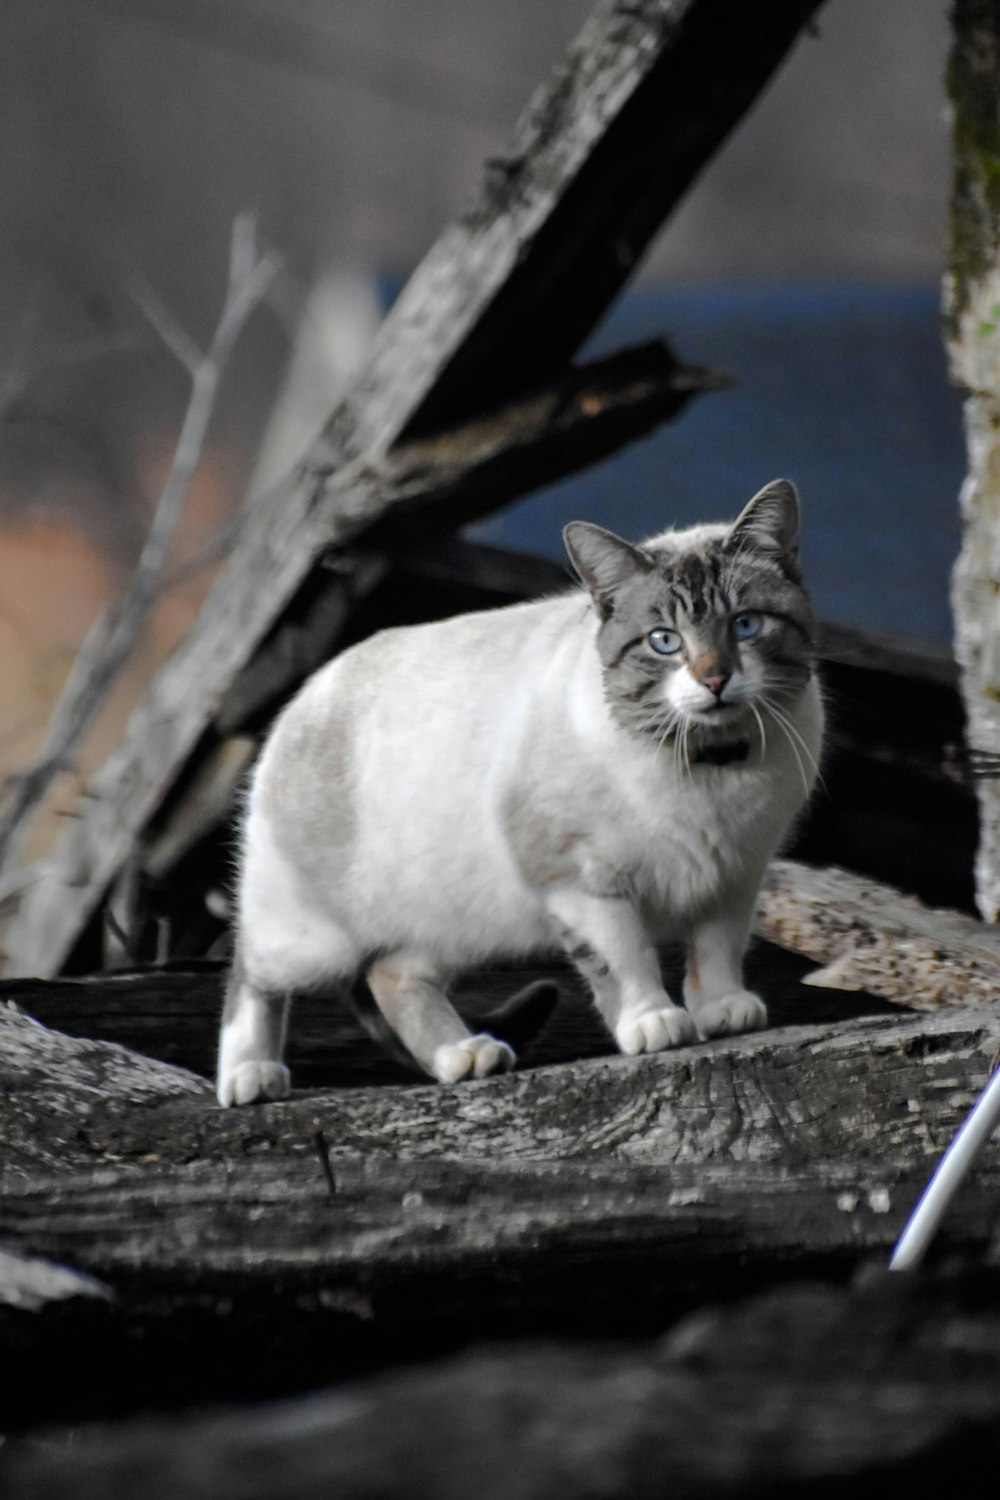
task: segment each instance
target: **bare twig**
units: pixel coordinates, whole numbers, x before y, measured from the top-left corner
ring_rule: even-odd
[[[132,651],[159,593],[164,567],[201,454],[221,378],[243,326],[280,270],[280,258],[272,252],[258,257],[251,218],[240,215],[233,227],[229,280],[224,306],[209,348],[202,355],[150,292],[137,297],[138,303],[168,347],[191,372],[192,390],[170,470],[157,505],[150,530],[125,595],[112,615],[104,611],[90,631],[52,715],[43,745],[32,769],[12,781],[10,800],[0,824],[0,870],[9,869],[17,858],[27,823],[58,774],[64,769],[104,703]]]

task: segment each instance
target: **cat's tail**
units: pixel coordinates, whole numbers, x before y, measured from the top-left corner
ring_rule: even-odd
[[[559,987],[554,980],[542,979],[531,982],[478,1020],[477,1025],[511,1047],[515,1053],[520,1053],[537,1037],[551,1018],[559,999]]]
[[[485,1032],[507,1045],[518,1055],[541,1033],[551,1017],[559,999],[559,988],[555,980],[541,979],[530,983],[487,1012],[475,1015],[474,1024],[477,1032]],[[425,1072],[388,1023],[376,1003],[362,971],[353,984],[344,985],[342,993],[363,1029],[398,1062],[421,1074]]]

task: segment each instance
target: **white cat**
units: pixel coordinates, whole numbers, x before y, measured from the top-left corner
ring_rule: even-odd
[[[638,547],[581,521],[566,527],[566,548],[587,590],[376,635],[333,660],[310,679],[277,720],[253,777],[243,842],[235,957],[221,1033],[217,1096],[223,1105],[283,1097],[290,1087],[282,1057],[288,1001],[296,989],[368,986],[381,1014],[422,1067],[444,1083],[512,1067],[513,1051],[490,1033],[471,1034],[445,995],[450,974],[485,961],[562,950],[578,965],[620,1050],[633,1054],[766,1025],[766,1007],[742,985],[742,958],[764,869],[811,790],[821,749],[823,713],[814,671],[814,624],[798,567],[798,498],[791,483],[779,479],[760,491],[736,522],[665,532]],[[655,945],[672,938],[688,945],[683,1009],[664,990]]]

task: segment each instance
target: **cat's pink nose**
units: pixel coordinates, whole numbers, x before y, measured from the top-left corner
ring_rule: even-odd
[[[718,676],[702,677],[702,684],[710,690],[717,698],[721,698],[723,692],[729,680],[729,675],[716,675]]]

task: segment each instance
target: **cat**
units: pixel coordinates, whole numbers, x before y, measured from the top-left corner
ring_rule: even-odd
[[[221,1028],[217,1091],[223,1105],[284,1097],[291,1086],[282,1058],[289,996],[302,988],[362,989],[422,1069],[445,1084],[509,1069],[513,1048],[488,1031],[472,1035],[446,996],[449,975],[484,961],[562,951],[577,966],[621,1052],[635,1054],[766,1026],[766,1005],[744,987],[741,965],[764,869],[813,789],[821,748],[824,713],[814,668],[815,623],[799,570],[799,496],[789,480],[776,480],[757,493],[733,524],[702,524],[633,544],[589,522],[571,522],[564,531],[566,550],[582,585],[558,596],[377,634],[321,667],[281,713],[263,749],[251,785],[243,837],[235,954]],[[682,1007],[663,988],[656,945],[677,938],[688,945]]]

